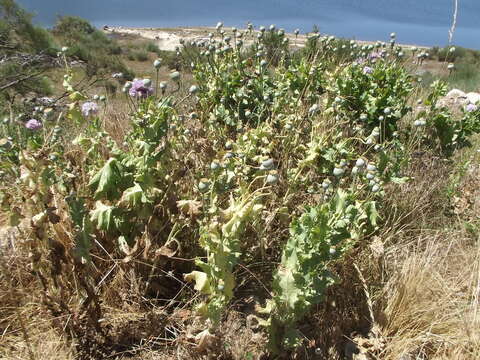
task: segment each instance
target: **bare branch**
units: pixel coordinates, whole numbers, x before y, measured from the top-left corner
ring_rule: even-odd
[[[451,45],[452,41],[456,26],[457,21],[458,7],[458,0],[453,0],[454,2],[454,9],[452,25],[450,29],[449,30],[449,35],[448,44]]]

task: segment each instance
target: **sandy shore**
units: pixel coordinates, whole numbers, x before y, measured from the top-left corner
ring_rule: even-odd
[[[195,41],[203,39],[208,39],[208,34],[211,32],[216,33],[216,29],[213,27],[178,28],[141,28],[117,26],[107,27],[109,28],[104,28],[104,32],[112,34],[139,36],[148,39],[154,40],[161,50],[166,50],[173,51],[175,48],[180,46],[180,40],[189,41]],[[291,43],[295,43],[299,46],[304,46],[307,39],[307,35],[298,35],[297,40],[294,34],[287,34],[291,41]],[[253,39],[249,36],[243,38],[245,44],[253,43]],[[223,28],[228,33],[232,33],[232,28]]]
[[[143,28],[116,26],[106,26],[103,30],[107,33],[113,34],[139,36],[148,39],[154,40],[161,50],[173,51],[176,47],[180,47],[180,40],[189,41],[195,41],[208,38],[208,34],[211,32],[215,33],[216,29],[213,27],[203,27],[185,28],[181,27],[177,28]],[[290,39],[290,43],[302,48],[307,40],[307,35],[303,34],[296,35],[288,33],[285,35]],[[253,40],[250,36],[246,36],[243,40],[246,45],[253,42]],[[370,41],[356,41],[359,45],[368,44],[373,44],[376,42]],[[232,33],[232,28],[223,28],[228,33]],[[427,49],[428,47],[417,46],[418,48]],[[400,46],[410,47],[415,45],[402,45]]]

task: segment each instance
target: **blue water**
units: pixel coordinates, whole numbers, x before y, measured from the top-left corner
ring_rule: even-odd
[[[23,6],[37,15],[35,19],[38,23],[48,26],[53,24],[57,15],[77,15],[87,19],[97,26],[114,25],[149,27],[202,26],[213,26],[220,20],[227,26],[243,27],[249,20],[257,26],[275,24],[289,31],[299,27],[302,32],[309,32],[314,24],[318,25],[321,32],[338,36],[363,40],[387,40],[390,32],[396,32],[398,41],[404,43],[432,46],[445,46],[448,41],[448,31],[451,25],[453,10],[453,0],[241,0],[237,1],[227,0],[16,0]],[[459,6],[456,30],[452,42],[461,46],[480,49],[480,0],[459,0]]]

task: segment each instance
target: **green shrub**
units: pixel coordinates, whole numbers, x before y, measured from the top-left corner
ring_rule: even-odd
[[[161,52],[161,51],[157,44],[156,44],[152,42],[148,42],[145,47],[145,50],[152,53],[160,54]]]
[[[461,89],[466,92],[473,91],[478,91],[480,88],[480,63],[463,62],[455,63],[455,69],[446,80],[450,85],[452,87]]]
[[[134,53],[134,59],[138,61],[143,62],[147,61],[149,58],[148,54],[147,52],[143,50],[140,50]]]
[[[440,61],[454,62],[459,61],[471,63],[480,62],[480,51],[456,46],[454,48],[454,52],[450,50],[454,47],[453,46],[443,48],[435,47],[431,49],[431,53],[434,58],[436,57]]]
[[[32,25],[32,16],[20,7],[12,0],[0,0],[0,54],[2,58],[0,69],[0,103],[6,100],[12,104],[18,94],[22,96],[28,93],[35,93],[39,95],[46,95],[50,93],[50,88],[42,76],[45,71],[54,65],[55,61],[52,57],[56,56],[57,48],[48,32],[44,29]],[[18,60],[18,56],[25,58],[20,63]]]
[[[404,67],[394,62],[380,60],[375,63],[354,64],[341,68],[337,71],[332,89],[336,97],[330,96],[329,102],[337,115],[343,118],[349,119],[351,125],[359,126],[365,134],[377,134],[373,137],[380,136],[381,140],[390,139],[398,127],[398,121],[411,110],[407,103],[413,86],[411,77]],[[367,68],[369,72],[365,72]]]
[[[81,18],[74,16],[60,16],[52,31],[62,43],[62,45],[67,45],[69,48],[67,55],[75,57],[87,63],[87,75],[91,76],[105,73],[114,72],[131,73],[122,62],[119,56],[122,52],[122,50],[115,40],[109,38],[102,32],[96,29],[87,21]]]

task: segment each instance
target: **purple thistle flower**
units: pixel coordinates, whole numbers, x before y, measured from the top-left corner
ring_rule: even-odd
[[[86,117],[88,117],[97,113],[98,111],[98,105],[94,102],[85,102],[82,106],[82,114]]]
[[[469,103],[470,104],[466,105],[466,111],[469,112],[473,112],[477,110],[478,109],[477,105]]]
[[[26,122],[25,127],[30,130],[35,131],[40,130],[43,126],[41,122],[35,119],[31,119]]]
[[[365,63],[367,61],[363,58],[357,58],[353,63],[354,66],[361,65]]]
[[[131,97],[145,98],[153,94],[154,91],[152,87],[146,86],[144,80],[136,79],[132,82],[132,87],[129,89],[129,93]]]
[[[371,67],[367,66],[366,65],[363,69],[363,73],[365,74],[369,74],[373,73],[373,69]]]

